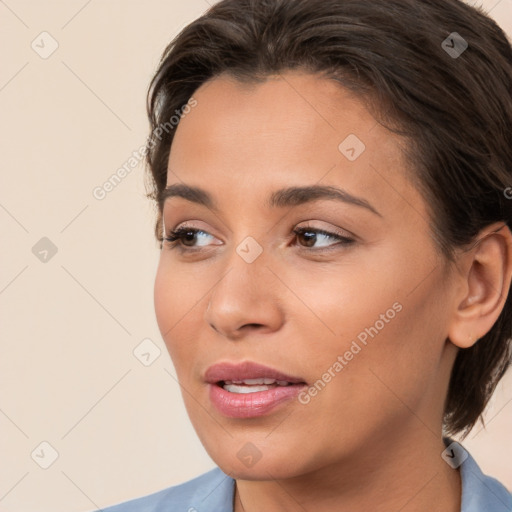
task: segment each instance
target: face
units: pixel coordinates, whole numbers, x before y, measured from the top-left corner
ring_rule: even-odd
[[[430,233],[426,203],[409,181],[399,138],[381,127],[358,99],[335,82],[307,73],[289,72],[257,84],[243,84],[226,76],[215,78],[193,94],[197,104],[179,123],[169,157],[167,197],[163,210],[165,237],[174,234],[162,249],[155,285],[155,305],[158,324],[174,364],[190,419],[210,456],[226,472],[243,479],[290,478],[354,458],[418,427],[420,421],[438,430],[452,355],[446,343],[451,283]],[[203,189],[204,194],[184,194],[184,185]]]

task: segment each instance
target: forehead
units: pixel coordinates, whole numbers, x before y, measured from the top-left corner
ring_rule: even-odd
[[[350,132],[362,139],[390,138],[391,134],[384,130],[373,130],[378,123],[354,95],[334,81],[315,75],[298,72],[288,72],[268,77],[263,83],[241,82],[227,75],[222,75],[201,86],[194,95],[197,105],[190,114],[184,118],[178,127],[174,143],[179,146],[182,138],[194,131],[196,147],[207,149],[211,144],[217,153],[227,150],[231,153],[235,146],[240,160],[252,152],[261,159],[271,153],[274,159],[278,150],[290,160],[303,158],[307,152],[319,148],[339,157],[338,146]]]
[[[241,82],[229,76],[220,76],[201,86],[194,94],[197,104],[179,123],[171,149],[167,183],[172,184],[181,181],[211,189],[214,194],[232,200],[231,193],[249,197],[261,190],[266,197],[274,189],[285,186],[311,184],[342,186],[359,194],[366,193],[380,204],[390,201],[396,206],[397,196],[416,194],[413,200],[421,200],[404,175],[405,165],[399,138],[379,124],[359,98],[333,80],[301,72],[288,72],[269,77],[264,82],[254,83]]]

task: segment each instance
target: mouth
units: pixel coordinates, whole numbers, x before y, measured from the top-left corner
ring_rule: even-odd
[[[216,384],[225,390],[232,393],[245,394],[266,391],[279,387],[291,386],[295,385],[299,385],[302,383],[294,383],[284,380],[278,380],[270,378],[257,378],[253,379],[248,379],[232,381],[233,380],[219,381]]]
[[[304,379],[289,375],[269,367],[248,361],[243,363],[220,363],[209,367],[205,374],[205,380],[209,385],[211,403],[224,415],[233,418],[247,418],[265,415],[277,408],[291,402],[307,384]]]
[[[219,385],[229,391],[242,393],[251,392],[261,391],[261,387],[269,388],[279,386],[283,386],[301,384],[306,384],[305,380],[300,377],[292,376],[273,368],[250,361],[246,361],[241,363],[232,363],[226,362],[218,363],[209,367],[205,373],[204,380],[209,383]]]

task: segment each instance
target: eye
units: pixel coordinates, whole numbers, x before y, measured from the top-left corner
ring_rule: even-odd
[[[297,236],[298,241],[302,239],[305,243],[302,247],[318,249],[320,250],[325,249],[329,249],[333,246],[338,245],[344,246],[349,245],[356,241],[352,238],[316,228],[308,227],[302,227],[293,231]],[[334,243],[329,243],[329,240],[336,242]],[[314,247],[317,242],[321,244]]]
[[[346,246],[356,242],[353,238],[311,227],[304,227],[293,230],[297,240],[301,240],[305,243],[298,244],[303,248],[311,248],[315,250],[331,249],[334,246]],[[209,240],[215,238],[211,234],[197,228],[182,226],[175,230],[171,231],[164,239],[172,248],[178,248],[182,251],[189,251],[210,245]]]
[[[208,237],[214,238],[212,235],[202,230],[195,228],[183,226],[171,232],[163,239],[173,247],[180,245],[180,249],[185,250],[184,248],[190,248],[201,247],[209,245],[207,240],[204,239]],[[201,243],[197,244],[195,243],[196,239],[199,235],[203,235]]]

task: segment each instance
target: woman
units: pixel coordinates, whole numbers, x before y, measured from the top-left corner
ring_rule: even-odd
[[[512,496],[498,481],[484,475],[471,455],[449,436],[467,433],[476,422],[510,362],[512,246],[509,188],[512,178],[512,49],[501,29],[483,13],[457,0],[223,0],[186,28],[166,49],[149,91],[149,114],[152,130],[148,145],[148,160],[158,211],[156,234],[161,243],[161,257],[155,285],[155,304],[158,323],[178,375],[188,413],[202,443],[218,467],[194,480],[108,509],[112,512],[145,511],[409,511],[466,512],[512,511]]]

